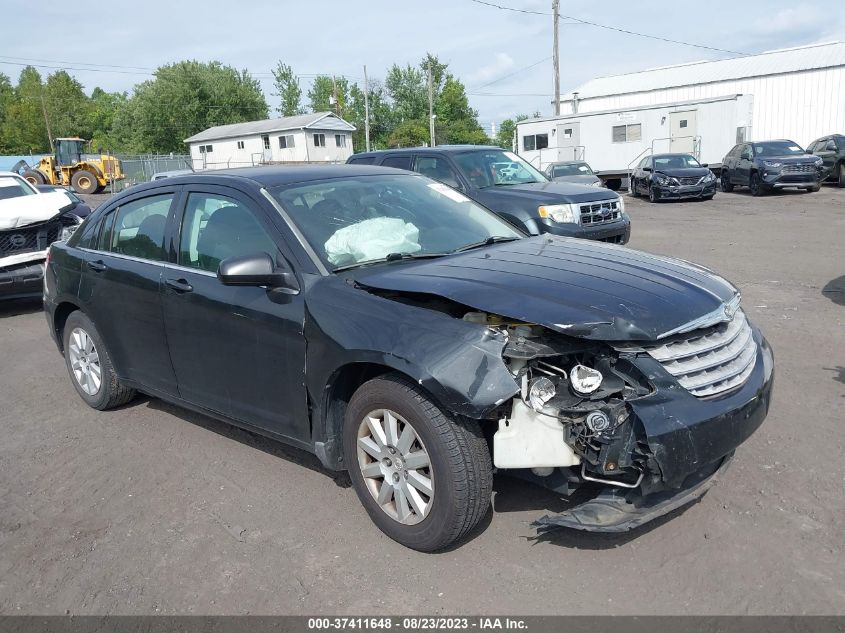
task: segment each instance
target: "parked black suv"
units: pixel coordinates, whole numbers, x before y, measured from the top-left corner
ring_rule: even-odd
[[[836,134],[814,140],[807,149],[807,152],[823,160],[822,169],[822,178],[837,183],[839,187],[845,187],[845,135]]]
[[[716,195],[716,177],[706,164],[700,164],[693,155],[680,153],[667,153],[644,157],[631,173],[630,182],[630,194],[634,197],[645,195],[653,202],[694,198],[708,200]]]
[[[550,182],[546,176],[515,154],[492,146],[445,145],[434,148],[415,148],[379,151],[356,154],[348,159],[348,164],[371,164],[415,171],[447,185],[486,207],[532,235],[544,233],[624,244],[630,239],[630,220],[624,209],[624,200],[611,190],[569,183]]]
[[[721,187],[723,192],[731,192],[736,185],[748,186],[752,195],[757,196],[763,195],[776,188],[796,187],[815,192],[819,190],[822,177],[823,160],[808,153],[797,144],[789,140],[774,140],[768,141],[742,143],[735,146],[723,159],[721,173]]]
[[[692,264],[608,244],[543,235],[528,237],[493,213],[442,184],[416,174],[373,166],[254,167],[181,176],[133,187],[98,207],[67,243],[53,244],[45,278],[44,302],[50,330],[64,356],[71,383],[85,403],[99,411],[127,404],[138,390],[311,451],[331,471],[347,471],[366,512],[387,535],[414,549],[436,550],[469,533],[489,510],[494,467],[568,495],[581,490],[565,513],[542,518],[539,523],[599,531],[631,529],[700,497],[767,415],[773,381],[773,357],[765,338],[741,311],[739,290],[716,274]]]

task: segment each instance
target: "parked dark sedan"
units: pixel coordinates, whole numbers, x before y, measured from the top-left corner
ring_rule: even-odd
[[[68,199],[70,207],[65,211],[74,215],[82,219],[88,216],[91,212],[90,206],[83,201],[79,196],[65,187],[52,185],[37,185],[36,187],[39,191],[46,192],[60,192]]]
[[[629,241],[631,228],[630,220],[624,209],[624,201],[614,191],[565,182],[550,182],[547,177],[517,155],[492,146],[445,145],[432,148],[412,148],[355,154],[347,160],[348,164],[368,164],[412,170],[452,187],[532,235],[544,233],[624,244]]]
[[[822,179],[832,181],[837,183],[839,187],[845,187],[845,135],[839,134],[834,134],[814,141],[807,147],[807,152],[822,160]]]
[[[764,195],[777,188],[795,187],[814,192],[819,190],[823,171],[823,159],[809,154],[797,144],[789,140],[776,140],[772,141],[751,142],[738,144],[724,157],[720,177],[722,191],[731,192],[735,186],[747,186],[753,196]]]
[[[328,470],[346,470],[365,509],[381,531],[419,551],[439,549],[469,533],[489,509],[494,466],[567,495],[580,488],[593,497],[566,513],[542,518],[537,524],[616,532],[639,525],[699,497],[768,414],[774,362],[767,341],[742,313],[738,290],[716,274],[691,264],[611,245],[549,235],[527,236],[460,193],[422,176],[379,167],[330,166],[244,169],[176,177],[131,188],[97,209],[68,243],[52,245],[43,297],[49,328],[64,356],[72,385],[88,406],[103,410],[126,404],[138,390],[313,452]]]
[[[630,179],[630,192],[632,196],[646,195],[653,202],[694,198],[701,199],[712,199],[716,192],[716,178],[706,164],[700,164],[696,158],[688,154],[672,153],[651,155],[642,159],[632,172]]]

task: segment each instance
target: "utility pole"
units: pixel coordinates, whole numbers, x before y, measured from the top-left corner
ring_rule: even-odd
[[[51,150],[51,152],[54,152],[54,143],[52,134],[43,93],[43,89],[40,93],[40,97],[42,108],[42,110],[45,121],[46,130],[47,132]]]
[[[430,59],[427,66],[428,84],[429,117],[430,137],[430,146],[435,147],[435,133],[433,107],[433,82],[432,75],[431,62]]]
[[[363,68],[364,76],[364,94],[365,116],[365,129],[366,151],[370,152],[370,137],[369,116],[368,93],[368,82],[366,64]]]
[[[553,24],[553,58],[554,80],[554,109],[556,117],[560,115],[560,82],[559,59],[559,43],[558,39],[559,23],[559,0],[552,0]]]
[[[337,85],[335,76],[332,76],[333,88],[333,96],[335,108],[335,112],[340,118],[340,105],[338,99]]]

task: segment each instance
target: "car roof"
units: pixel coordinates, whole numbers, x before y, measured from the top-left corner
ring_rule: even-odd
[[[238,182],[255,184],[261,187],[269,188],[283,185],[336,178],[377,175],[401,175],[411,177],[420,177],[406,170],[368,165],[331,164],[327,165],[265,166],[201,171],[140,184],[126,190],[134,192],[193,183],[222,184]]]
[[[573,164],[587,164],[586,161],[580,160],[573,160],[571,161],[562,161],[551,163],[550,166],[572,165]]]
[[[393,154],[404,154],[412,152],[437,152],[460,153],[471,151],[479,151],[500,150],[505,151],[501,147],[494,145],[438,145],[434,147],[425,146],[402,148],[398,148],[357,153],[351,157],[354,158],[369,156],[377,156]]]
[[[752,141],[749,143],[754,144],[778,143],[790,143],[795,145],[799,145],[797,143],[789,139],[770,139],[768,140],[756,141]]]
[[[690,156],[693,154],[689,153],[677,152],[675,153],[665,153],[655,154],[651,156],[654,158],[667,157]]]

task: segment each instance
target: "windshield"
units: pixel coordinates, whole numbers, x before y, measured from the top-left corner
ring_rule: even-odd
[[[492,148],[490,150],[474,151],[454,154],[454,159],[465,177],[469,181],[476,187],[483,188],[494,186],[547,182],[548,180],[543,174],[514,153]]]
[[[692,168],[701,168],[700,164],[692,155],[667,155],[661,156],[659,155],[654,157],[653,161],[655,170]]]
[[[454,252],[468,246],[498,239],[519,239],[524,235],[491,212],[449,187],[421,176],[409,175],[374,175],[329,179],[279,187],[269,190],[298,226],[316,253],[330,269],[344,267],[401,256],[432,256]]]
[[[36,191],[33,190],[24,179],[11,176],[0,176],[0,200],[13,198],[36,194]]]
[[[780,156],[797,155],[801,155],[805,153],[804,149],[791,141],[778,141],[774,142],[758,143],[753,144],[755,156],[764,157]]]
[[[572,163],[568,164],[557,165],[553,166],[552,175],[554,177],[588,175],[593,175],[593,172],[587,163]]]

